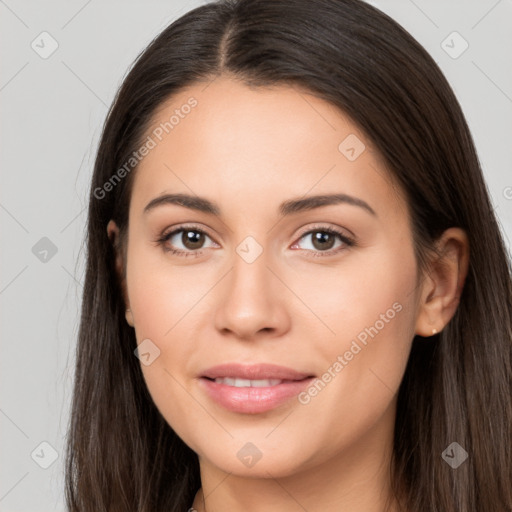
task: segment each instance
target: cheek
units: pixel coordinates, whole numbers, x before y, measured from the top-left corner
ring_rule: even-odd
[[[342,403],[353,411],[370,411],[370,405],[377,411],[387,406],[398,388],[404,373],[414,333],[415,315],[414,291],[416,282],[416,264],[412,248],[404,244],[398,253],[391,243],[388,249],[368,250],[337,268],[326,268],[308,275],[301,280],[297,291],[322,322],[316,321],[313,317],[309,324],[316,322],[315,352],[324,363],[323,372],[318,387],[325,399],[318,399],[317,406],[323,401],[332,402],[332,410],[336,410],[336,403]],[[311,390],[316,397],[316,390]]]
[[[182,370],[193,352],[194,348],[191,340],[184,337],[184,328],[187,324],[187,315],[193,305],[197,300],[197,291],[179,271],[171,268],[160,253],[161,250],[153,247],[133,246],[129,255],[127,271],[127,286],[130,305],[134,318],[137,344],[152,342],[148,345],[156,356],[151,365],[140,364],[149,389],[157,405],[164,400],[169,400],[175,393],[179,393],[179,384],[173,379],[178,369]]]
[[[387,244],[385,240],[371,248],[367,248],[347,253],[347,257],[334,265],[319,265],[314,268],[312,264],[299,266],[294,273],[288,277],[293,284],[294,292],[303,304],[305,312],[297,322],[308,322],[312,327],[317,323],[316,332],[322,334],[318,339],[320,347],[328,347],[331,352],[349,347],[351,340],[356,338],[363,342],[378,330],[380,338],[387,338],[387,334],[393,332],[397,334],[410,326],[411,321],[413,292],[416,285],[416,264],[412,247],[406,244],[400,245],[400,251],[396,250],[395,240],[390,240]]]
[[[201,285],[200,270],[194,273],[182,271],[185,267],[179,267],[171,265],[170,260],[161,247],[155,247],[150,244],[140,243],[132,247],[128,258],[127,277],[127,284],[129,300],[137,329],[138,339],[142,336],[156,339],[164,343],[173,336],[173,330],[186,315],[192,306],[198,299],[198,294],[205,286]]]
[[[146,366],[141,361],[141,368],[146,385],[155,405],[167,422],[193,449],[199,449],[194,443],[195,433],[204,420],[202,411],[194,409],[194,402],[191,398],[188,380],[183,377],[196,349],[187,329],[188,313],[197,299],[197,295],[180,276],[180,272],[166,272],[159,265],[148,266],[136,264],[142,261],[134,257],[131,273],[128,277],[128,287],[131,308],[134,314],[136,338],[138,345],[148,339],[153,343],[158,355],[151,364]]]

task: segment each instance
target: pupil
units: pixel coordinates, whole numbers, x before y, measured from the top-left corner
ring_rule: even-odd
[[[187,248],[192,249],[197,249],[202,245],[205,234],[194,231],[185,231],[182,236],[183,240],[182,241]]]
[[[315,236],[313,238],[315,247],[319,249],[328,249],[332,248],[334,240],[332,234],[325,232],[316,232]],[[326,238],[330,238],[330,242],[332,243],[328,243],[325,246]],[[317,247],[317,242],[321,243],[319,247]]]

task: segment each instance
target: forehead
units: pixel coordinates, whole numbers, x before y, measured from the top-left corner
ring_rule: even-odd
[[[179,192],[216,198],[215,202],[247,209],[250,205],[280,203],[290,197],[336,192],[357,195],[385,213],[386,208],[395,206],[404,199],[397,196],[397,187],[372,144],[352,121],[333,105],[299,88],[285,85],[251,88],[241,82],[219,76],[212,82],[197,83],[181,91],[162,104],[155,113],[146,137],[152,147],[142,159],[136,171],[132,195],[132,207],[141,212],[150,200],[164,193]]]

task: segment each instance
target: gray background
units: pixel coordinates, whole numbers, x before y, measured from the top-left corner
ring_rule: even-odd
[[[84,255],[82,244],[86,219],[87,193],[96,149],[106,111],[131,62],[150,40],[174,19],[204,2],[175,0],[145,2],[101,0],[42,1],[0,0],[1,52],[0,101],[2,138],[1,153],[0,221],[2,241],[0,284],[1,323],[0,394],[1,463],[0,468],[0,511],[36,511],[65,510],[63,496],[63,451],[72,389],[74,356],[83,279]],[[435,1],[419,0],[379,0],[371,2],[403,25],[434,57],[452,85],[470,124],[492,199],[509,248],[512,229],[512,71],[510,51],[512,47],[512,0]],[[39,36],[46,30],[59,46],[46,60],[39,53],[51,50],[50,36]],[[462,53],[465,43],[459,36],[448,36],[456,30],[470,46]]]

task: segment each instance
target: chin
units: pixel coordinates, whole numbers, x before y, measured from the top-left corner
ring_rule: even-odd
[[[279,478],[290,476],[304,469],[314,456],[306,457],[303,440],[299,440],[286,446],[277,447],[264,438],[260,441],[242,441],[238,438],[230,442],[228,446],[219,442],[213,451],[211,446],[202,452],[201,459],[207,458],[209,464],[213,465],[222,471],[239,477],[266,478],[272,477]]]

